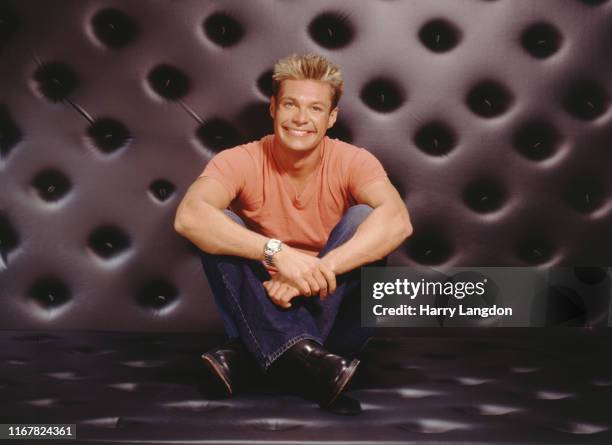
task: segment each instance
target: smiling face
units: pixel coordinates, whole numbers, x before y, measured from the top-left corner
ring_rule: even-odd
[[[283,148],[295,151],[308,151],[316,148],[325,135],[326,131],[334,125],[338,111],[337,107],[332,110],[332,89],[327,83],[315,80],[297,80],[290,79],[282,81],[277,97],[272,97],[270,105],[270,113],[274,121],[274,130],[277,140]]]

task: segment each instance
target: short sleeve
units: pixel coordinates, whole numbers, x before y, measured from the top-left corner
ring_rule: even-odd
[[[353,198],[356,199],[357,195],[362,187],[371,182],[378,179],[387,178],[387,174],[384,168],[378,159],[366,149],[360,148],[350,162],[347,174],[348,182],[348,189]]]
[[[248,175],[250,174],[249,170],[252,166],[251,159],[247,152],[240,147],[227,149],[215,155],[208,163],[201,174],[197,177],[208,177],[216,179],[224,185],[232,198],[239,196],[247,180]]]

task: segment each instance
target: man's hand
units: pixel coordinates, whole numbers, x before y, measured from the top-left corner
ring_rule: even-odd
[[[336,279],[335,275],[326,262],[319,258],[303,253],[284,244],[282,250],[275,254],[273,262],[279,274],[278,281],[285,283],[297,289],[300,295],[311,296],[319,294],[321,298],[325,298],[328,294],[333,293],[336,289]]]
[[[300,294],[298,289],[286,283],[274,278],[270,280],[262,283],[270,298],[275,304],[284,308],[291,308],[291,300]]]

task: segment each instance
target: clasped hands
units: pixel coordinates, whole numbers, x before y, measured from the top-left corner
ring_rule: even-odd
[[[279,306],[285,308],[291,307],[291,300],[299,295],[308,297],[318,295],[323,299],[336,290],[336,276],[328,259],[315,257],[301,252],[283,244],[283,249],[274,255],[274,265],[278,272],[269,280],[262,283],[272,301]]]

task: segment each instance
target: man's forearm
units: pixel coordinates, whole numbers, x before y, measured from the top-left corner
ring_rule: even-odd
[[[327,253],[323,258],[331,267],[336,275],[350,271],[364,264],[370,263],[381,259],[399,246],[412,232],[407,213],[399,212],[392,207],[380,206],[373,210],[359,226],[352,238],[340,246]]]
[[[232,255],[257,260],[263,260],[264,245],[269,239],[242,226],[234,221],[222,211],[204,202],[189,204],[183,215],[175,226],[180,234],[188,239],[202,250],[208,253],[218,255]]]

